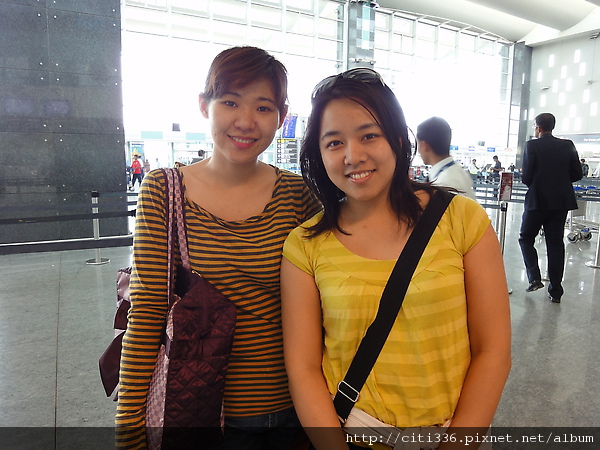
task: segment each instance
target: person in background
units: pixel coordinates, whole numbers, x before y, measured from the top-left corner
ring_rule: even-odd
[[[139,154],[136,153],[132,155],[133,159],[131,165],[132,180],[131,185],[129,189],[133,192],[135,185],[136,181],[138,181],[140,188],[142,183],[143,175],[142,165],[139,159]]]
[[[290,231],[320,210],[320,204],[310,192],[300,176],[259,161],[260,154],[273,142],[276,131],[281,127],[287,112],[287,72],[282,63],[262,49],[244,46],[225,49],[212,62],[199,103],[202,116],[208,120],[214,145],[211,156],[195,164],[179,167],[185,190],[185,212],[191,267],[237,306],[236,330],[225,383],[224,404],[225,425],[223,442],[216,448],[220,450],[249,450],[286,449],[303,433],[292,404],[284,365],[280,305],[280,283],[279,272],[283,242]],[[153,170],[144,179],[138,200],[134,241],[133,269],[130,282],[131,305],[128,330],[124,334],[116,419],[118,448],[146,448],[145,427],[145,403],[167,313],[167,236],[165,212],[165,180],[162,170]],[[205,448],[200,441],[195,448]]]
[[[144,164],[144,173],[146,174],[150,172],[151,171],[151,167],[150,163],[148,159],[145,159]]]
[[[564,230],[568,211],[577,209],[577,202],[572,183],[581,179],[583,175],[582,168],[575,146],[571,140],[561,139],[551,135],[557,119],[550,113],[543,113],[536,116],[534,126],[536,139],[527,141],[524,148],[522,171],[522,181],[528,188],[525,198],[519,241],[529,283],[526,291],[531,292],[544,287],[542,281],[535,241],[539,231],[543,226],[547,252],[549,285],[548,294],[552,302],[560,303],[564,290],[562,286],[565,253],[564,242]]]
[[[417,149],[424,163],[432,166],[429,172],[429,181],[436,185],[455,188],[459,193],[468,197],[476,201],[476,196],[472,186],[472,179],[460,165],[456,163],[450,155],[450,146],[452,135],[451,129],[447,121],[439,117],[431,117],[420,124],[417,128]]]
[[[284,350],[292,397],[300,419],[316,450],[343,450],[359,448],[345,439],[332,399],[366,331],[375,316],[385,284],[418,218],[436,190],[449,195],[444,188],[410,180],[408,173],[413,154],[404,115],[396,97],[376,71],[361,68],[328,77],[316,86],[300,158],[303,177],[325,207],[323,211],[293,231],[284,245],[281,275]],[[434,233],[413,276],[396,322],[354,406],[377,420],[399,428],[440,425],[452,420],[448,433],[489,429],[510,369],[510,326],[508,292],[499,242],[483,207],[465,196],[455,195]],[[442,443],[438,449],[448,448],[449,443]]]
[[[477,165],[477,161],[476,159],[472,159],[471,163],[469,166],[469,172],[471,176],[472,181],[474,182],[478,180],[480,176],[480,170],[481,170]]]
[[[589,173],[589,166],[586,162],[584,158],[580,159],[580,160],[583,176],[583,177],[587,177]]]
[[[498,156],[494,155],[493,158],[493,164],[490,168],[490,170],[492,174],[492,180],[496,182],[500,181],[500,174],[504,169],[501,164],[499,160]]]

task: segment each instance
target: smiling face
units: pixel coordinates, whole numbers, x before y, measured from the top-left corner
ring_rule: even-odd
[[[204,117],[209,119],[214,146],[213,159],[224,159],[237,164],[255,163],[258,157],[272,142],[276,131],[282,124],[285,116],[285,111],[281,114],[276,105],[273,85],[269,80],[263,79],[239,88],[234,88],[224,93],[218,98],[207,101],[200,97],[200,108]]]
[[[319,135],[319,146],[324,166],[331,181],[346,194],[348,202],[387,202],[396,162],[396,157],[375,118],[362,106],[353,100],[345,98],[333,100],[324,108]]]

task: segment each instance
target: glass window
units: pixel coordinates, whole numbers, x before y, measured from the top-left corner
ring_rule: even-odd
[[[437,59],[441,61],[446,60],[450,61],[454,60],[456,51],[454,46],[440,45],[438,47],[438,54]]]
[[[302,14],[295,12],[286,12],[286,30],[289,32],[304,35],[314,35],[314,20],[313,16]]]
[[[375,33],[375,48],[379,49],[388,50],[390,46],[389,39],[389,34],[387,33]]]
[[[477,41],[478,45],[478,51],[481,53],[488,55],[493,55],[494,53],[494,42],[488,39],[480,37]]]
[[[506,74],[510,73],[509,72],[510,60],[507,58],[502,58],[501,63],[501,73]]]
[[[212,0],[211,5],[213,17],[230,21],[234,21],[246,23],[247,19],[247,5],[245,1],[233,0]],[[226,30],[219,30],[220,34]]]
[[[168,35],[168,25],[165,19],[165,12],[152,9],[140,8],[132,8],[131,13],[127,19],[127,29],[130,31],[158,35]]]
[[[417,55],[421,58],[434,59],[435,57],[435,43],[430,41],[421,39],[416,39],[416,47],[415,51]]]
[[[413,56],[409,55],[397,53],[391,53],[390,70],[401,72],[413,72]]]
[[[210,19],[196,16],[177,14],[171,14],[171,32],[174,37],[178,37],[197,40],[208,41],[210,40]]]
[[[375,69],[379,71],[382,69],[388,69],[390,66],[389,62],[390,58],[390,54],[391,52],[387,50],[381,50],[376,48],[374,52],[374,59],[376,63],[377,69]]]
[[[458,54],[458,62],[461,64],[466,65],[464,64],[472,65],[474,64],[475,56],[475,54],[471,51],[466,50],[462,49],[459,49]]]
[[[146,0],[147,7],[148,6],[150,6],[158,8],[165,9],[167,8],[167,1],[165,0]]]
[[[520,105],[511,105],[510,108],[510,116],[511,120],[517,120],[518,122],[520,115]]]
[[[282,32],[276,30],[254,27],[249,28],[251,45],[259,47],[271,52],[283,52],[284,48],[283,43],[284,41]]]
[[[233,45],[240,45],[241,42],[246,42],[247,38],[247,27],[248,26],[229,22],[214,20],[213,23],[213,38],[216,43],[219,43]]]
[[[316,45],[316,56],[319,58],[334,60],[337,59],[339,48],[341,43],[335,40],[320,39],[318,42],[318,45]]]
[[[289,10],[293,10],[313,13],[313,0],[285,0],[287,9]]]
[[[277,6],[281,6],[281,0],[252,0],[252,3],[255,4],[263,4]]]
[[[171,0],[171,7],[173,11],[177,11],[195,14],[199,14],[207,16],[209,13],[209,0]]]
[[[457,37],[457,32],[455,31],[441,27],[440,26],[439,31],[438,39],[440,43],[449,46],[454,46],[456,45]]]
[[[281,29],[281,10],[276,8],[252,4],[250,12],[251,22],[252,26],[268,27],[270,28]]]
[[[392,42],[391,46],[393,51],[400,52],[402,49],[402,40],[403,36],[399,34],[393,33],[392,36]]]
[[[414,32],[415,22],[414,20],[398,16],[394,16],[393,21],[393,30],[394,32],[409,36],[414,36]]]
[[[413,55],[415,50],[414,49],[414,38],[412,37],[403,36],[402,41],[402,47],[401,49],[402,53],[409,55]]]
[[[343,5],[330,1],[320,0],[318,5],[319,11],[318,16],[322,18],[339,20],[343,20],[343,16],[344,12]]]
[[[343,39],[343,23],[336,20],[325,19],[323,18],[318,18],[318,32],[319,36],[332,39]]]
[[[314,56],[314,38],[311,36],[292,34],[287,34],[286,45],[286,51],[292,54],[310,56]]]
[[[419,39],[424,39],[434,41],[436,38],[436,31],[437,27],[417,20],[416,25],[416,34]]]
[[[375,11],[375,28],[381,30],[386,31],[390,30],[391,15],[388,14]]]
[[[468,34],[464,32],[460,32],[462,33],[459,33],[459,47],[462,49],[467,50],[473,52],[475,51],[475,43],[476,39],[475,36]]]

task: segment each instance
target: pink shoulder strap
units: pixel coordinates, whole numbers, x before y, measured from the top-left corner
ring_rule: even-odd
[[[190,264],[185,221],[184,206],[184,190],[182,184],[181,174],[177,168],[164,168],[163,172],[165,176],[166,184],[166,194],[165,198],[167,221],[167,242],[168,254],[167,258],[169,303],[171,303],[174,283],[175,271],[175,263],[174,259],[176,240],[180,251],[182,265],[187,269],[190,269]]]

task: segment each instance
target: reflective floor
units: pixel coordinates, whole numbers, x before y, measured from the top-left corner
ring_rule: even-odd
[[[113,314],[115,309],[115,271],[131,264],[131,248],[102,249],[101,257],[111,259],[107,265],[87,265],[86,260],[97,257],[94,250],[0,256],[0,427],[111,427],[116,404],[105,396],[98,374],[98,358],[111,339]],[[586,262],[595,260],[598,247],[596,232],[590,241],[566,243],[565,293],[561,305],[549,302],[545,290],[525,293],[527,282],[517,240],[522,210],[522,204],[510,203],[506,215],[505,252],[506,271],[511,294],[513,332],[513,368],[495,419],[495,426],[600,426],[600,406],[597,393],[600,389],[600,270],[586,266]],[[588,208],[586,219],[597,222],[599,215],[597,203]],[[545,262],[545,249],[541,237],[537,245],[543,269]],[[488,210],[495,224],[497,210]]]

